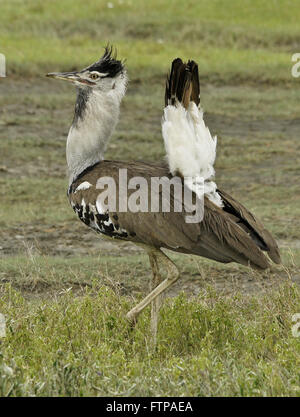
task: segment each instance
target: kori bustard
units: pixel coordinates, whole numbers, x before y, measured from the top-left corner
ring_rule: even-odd
[[[164,112],[162,120],[162,132],[166,150],[168,163],[155,163],[112,161],[104,159],[105,149],[118,120],[120,104],[126,90],[127,82],[126,70],[123,63],[117,59],[111,47],[106,47],[104,55],[96,62],[80,71],[46,74],[50,77],[72,82],[77,88],[77,96],[74,117],[67,139],[66,153],[69,176],[68,196],[72,207],[82,221],[97,232],[113,238],[126,240],[143,245],[148,253],[152,272],[151,291],[144,299],[128,312],[127,317],[133,325],[144,308],[151,304],[151,327],[154,343],[156,339],[158,316],[162,294],[179,279],[179,273],[177,267],[161,249],[164,248],[181,253],[198,255],[223,263],[235,262],[261,270],[268,268],[269,262],[263,251],[276,263],[280,263],[280,255],[276,242],[260,221],[235,199],[222,190],[218,189],[213,181],[216,149],[216,138],[213,138],[204,123],[202,111],[200,107],[200,93],[198,67],[194,61],[184,63],[178,58],[174,60],[166,83]],[[183,189],[185,177],[201,176],[204,181],[204,207],[203,218],[197,223],[186,222],[186,210],[183,206],[181,211],[162,212],[120,210],[119,191],[122,186],[120,172],[126,172],[127,182],[136,177],[142,177],[150,187],[152,177],[167,178],[172,179],[175,175],[181,178]],[[115,182],[116,206],[112,211],[104,208],[99,199],[99,181],[104,178],[110,178]],[[126,200],[136,190],[126,189]],[[167,278],[162,278],[161,267],[166,268]],[[171,200],[175,201],[174,190],[171,188]]]

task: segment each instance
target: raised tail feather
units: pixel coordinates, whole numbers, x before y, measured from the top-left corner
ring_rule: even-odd
[[[180,58],[176,58],[172,63],[170,75],[167,78],[166,88],[165,93],[165,106],[170,105],[174,105],[179,102],[187,109],[191,100],[199,107],[200,101],[200,85],[199,80],[198,65],[193,61],[188,60],[188,63],[183,63]]]
[[[222,206],[220,197],[215,192],[216,186],[212,181],[214,174],[214,170],[213,166],[216,154],[216,137],[212,137],[209,130],[205,124],[203,117],[203,113],[200,107],[200,90],[198,66],[194,61],[190,60],[185,64],[179,57],[172,62],[170,74],[167,78],[165,93],[165,104],[164,113],[162,121],[162,130],[170,172],[173,174],[178,174],[184,177],[191,177],[195,178],[199,176],[205,180],[205,192],[214,200],[217,205]]]
[[[170,172],[174,175],[180,175],[184,177],[193,177],[201,176],[204,180],[204,193],[206,197],[205,201],[204,218],[200,225],[199,237],[193,253],[223,262],[234,261],[245,265],[249,264],[255,268],[264,269],[268,267],[269,263],[263,252],[267,252],[271,260],[277,263],[281,262],[279,250],[276,242],[260,221],[253,216],[247,209],[229,195],[217,188],[213,180],[216,151],[216,138],[212,137],[203,119],[203,113],[200,107],[200,89],[198,67],[194,61],[183,62],[179,57],[172,62],[171,70],[166,82],[164,115],[162,119],[162,131]]]

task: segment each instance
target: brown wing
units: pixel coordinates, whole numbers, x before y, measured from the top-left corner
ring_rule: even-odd
[[[98,215],[104,231],[98,230],[102,233],[115,237],[124,238],[137,243],[143,243],[157,247],[163,247],[175,251],[199,255],[222,262],[235,262],[261,269],[267,268],[269,264],[267,258],[263,255],[263,250],[268,250],[276,261],[280,260],[276,243],[258,220],[242,206],[225,193],[219,191],[225,203],[225,208],[221,209],[205,198],[204,220],[198,224],[186,223],[185,218],[186,212],[172,212],[173,202],[171,208],[171,212],[146,213],[140,212],[135,213],[115,211],[106,216],[102,213],[93,213],[93,217]],[[128,180],[133,177],[142,176],[150,184],[152,177],[170,177],[167,167],[144,163],[128,162],[102,161],[89,172],[82,176],[71,186],[70,197],[73,207],[77,207],[78,214],[85,223],[92,227],[97,223],[97,219],[89,224],[89,215],[95,206],[99,191],[96,187],[97,181],[100,177],[109,176],[114,178],[117,188],[117,195],[120,186],[119,179],[119,169],[127,169]],[[77,191],[77,187],[85,181],[91,184],[90,188]],[[85,206],[89,206],[88,214],[82,208],[82,200]],[[129,190],[128,195],[135,191]],[[272,255],[277,252],[277,258]],[[272,241],[272,247],[268,246]],[[228,210],[229,204],[232,209]],[[172,193],[171,202],[174,197]]]
[[[221,190],[217,190],[221,196],[224,203],[224,211],[231,213],[238,218],[238,224],[243,227],[247,229],[247,231],[256,242],[260,248],[267,251],[271,259],[276,263],[281,263],[281,260],[278,246],[275,240],[270,233],[264,227],[261,221],[258,219],[251,213],[241,204],[228,194]]]

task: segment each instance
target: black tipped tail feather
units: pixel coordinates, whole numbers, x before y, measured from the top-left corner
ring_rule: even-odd
[[[200,85],[199,80],[198,65],[193,61],[188,60],[188,63],[184,63],[180,58],[176,58],[172,63],[170,74],[167,78],[165,94],[165,105],[176,105],[177,102],[181,103],[187,109],[191,100],[199,107],[200,101]]]

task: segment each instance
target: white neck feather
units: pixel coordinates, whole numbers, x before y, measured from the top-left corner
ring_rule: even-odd
[[[120,104],[126,89],[126,80],[122,83],[118,83],[116,87],[107,92],[105,92],[95,89],[91,90],[85,104],[85,109],[82,116],[77,119],[70,128],[67,140],[66,153],[67,163],[70,176],[70,184],[83,170],[96,163],[104,159],[104,154],[111,135],[118,121]]]

